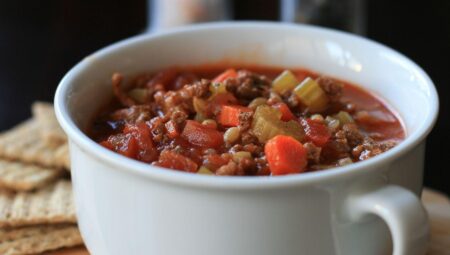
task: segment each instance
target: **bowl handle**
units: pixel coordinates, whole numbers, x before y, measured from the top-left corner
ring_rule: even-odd
[[[386,222],[390,230],[393,239],[394,251],[393,255],[422,255],[426,252],[429,233],[429,226],[427,214],[419,199],[410,191],[401,187],[393,185],[388,185],[353,195],[349,198],[348,211],[352,220],[358,221],[371,214],[377,215]]]

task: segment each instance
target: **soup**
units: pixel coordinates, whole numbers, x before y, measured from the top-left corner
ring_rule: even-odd
[[[198,174],[237,176],[256,176],[292,174],[323,170],[350,164],[376,156],[390,149],[405,138],[405,132],[400,120],[383,101],[360,87],[302,69],[292,70],[258,66],[238,68],[211,65],[193,68],[171,68],[127,79],[118,73],[112,74],[112,87],[115,97],[111,103],[97,115],[90,130],[90,136],[103,146],[122,155],[153,165]]]

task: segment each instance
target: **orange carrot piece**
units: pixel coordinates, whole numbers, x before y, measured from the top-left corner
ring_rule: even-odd
[[[307,154],[306,150],[301,143],[292,137],[283,135],[277,135],[268,141],[265,146],[265,153],[268,164],[272,175],[281,175],[299,173],[304,172],[307,164]]]

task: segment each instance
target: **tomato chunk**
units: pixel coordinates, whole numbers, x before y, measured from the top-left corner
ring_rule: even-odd
[[[250,108],[242,106],[236,105],[222,105],[220,113],[217,120],[221,125],[226,126],[238,126],[239,124],[239,115],[244,112],[253,112]]]
[[[307,164],[307,154],[306,150],[301,143],[292,137],[283,135],[277,135],[271,139],[267,142],[264,149],[267,161],[272,175],[279,175],[292,174],[304,172]]]
[[[223,143],[223,134],[215,129],[208,126],[203,125],[195,121],[191,120],[187,120],[184,128],[182,132],[181,136],[191,144],[194,145],[205,148],[215,148],[220,147]]]
[[[301,122],[305,130],[306,138],[309,141],[320,147],[323,147],[329,140],[331,136],[325,124],[321,123],[321,122],[310,119],[303,119]]]
[[[169,121],[165,123],[165,125],[167,132],[168,137],[173,139],[179,136],[180,135],[178,131],[174,121],[173,120],[169,120]]]
[[[187,157],[184,156],[180,154],[178,154],[174,152],[165,150],[160,153],[159,160],[155,164],[162,167],[191,172],[195,173],[196,172],[198,167],[196,163]]]
[[[286,104],[282,102],[280,102],[273,105],[273,107],[277,109],[282,113],[281,120],[284,121],[288,121],[296,119],[294,115]]]
[[[213,82],[222,82],[229,78],[233,78],[237,77],[237,73],[235,69],[228,69],[223,72],[224,73],[219,74],[216,78],[213,79]]]
[[[137,143],[138,150],[138,154],[135,156],[140,160],[147,162],[151,162],[157,158],[157,151],[153,143],[151,136],[150,129],[144,122],[141,122],[133,125],[129,124],[126,125],[123,131],[124,134],[129,134],[133,136]]]
[[[130,134],[125,134],[122,133],[118,134],[109,136],[107,140],[100,142],[102,143],[100,144],[109,149],[119,153],[127,157],[131,158],[138,159],[139,146],[138,142],[134,136]]]

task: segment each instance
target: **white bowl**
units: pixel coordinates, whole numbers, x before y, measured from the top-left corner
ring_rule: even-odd
[[[94,255],[135,254],[190,255],[215,254],[259,255],[338,254],[388,254],[392,249],[391,235],[395,254],[425,254],[428,226],[426,214],[418,198],[422,188],[425,137],[430,132],[438,113],[438,98],[433,83],[423,70],[406,57],[391,49],[367,39],[341,32],[316,27],[260,22],[238,22],[199,25],[163,33],[137,36],[106,47],[81,61],[61,81],[55,96],[55,103],[58,120],[69,137],[74,190],[80,230],[90,252]],[[216,62],[222,60],[232,63],[280,66],[296,68],[302,67],[359,84],[387,101],[401,117],[407,130],[407,138],[396,147],[372,159],[331,170],[294,175],[271,177],[224,177],[204,176],[163,169],[123,157],[98,145],[83,132],[98,111],[112,96],[110,78],[113,72],[119,71],[127,75],[177,65],[185,66]]]

